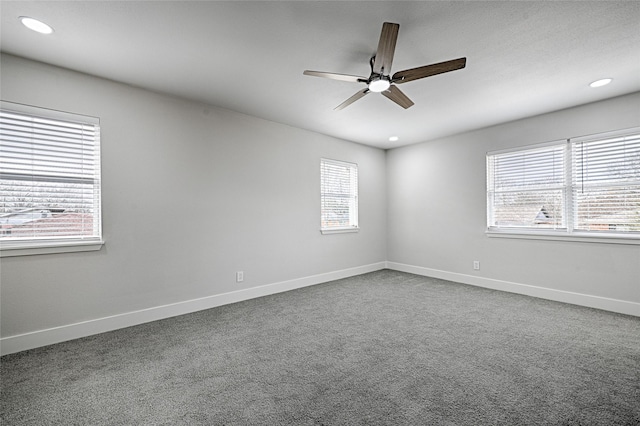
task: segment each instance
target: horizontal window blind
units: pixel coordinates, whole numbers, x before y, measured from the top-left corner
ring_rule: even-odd
[[[100,197],[100,131],[97,119],[30,107],[11,108],[12,104],[3,102],[0,112],[0,242],[40,242],[60,239],[101,240]]]
[[[352,229],[358,227],[358,169],[357,164],[326,159],[321,159],[321,230],[340,229]]]
[[[574,205],[574,229],[581,231],[610,232],[640,232],[640,132],[626,135],[590,140],[572,140],[573,171],[572,190]]]
[[[557,229],[565,226],[563,208],[565,201],[565,142],[559,144],[530,149],[487,156],[488,219],[488,227],[543,228]]]
[[[636,128],[585,137],[569,139],[565,142],[552,143],[539,146],[487,154],[487,220],[489,230],[524,230],[535,233],[539,231],[561,231],[567,235],[598,236],[623,238],[629,241],[640,238],[640,129]]]

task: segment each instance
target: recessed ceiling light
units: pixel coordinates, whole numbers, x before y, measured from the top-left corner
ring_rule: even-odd
[[[389,136],[389,141],[391,142],[395,142],[399,140],[399,137],[397,136],[391,136],[390,138]]]
[[[612,82],[612,79],[610,78],[604,78],[606,79],[602,79],[592,82],[589,86],[593,88],[598,87],[600,87],[608,84]]]
[[[50,34],[53,32],[53,28],[43,22],[36,19],[24,16],[19,17],[23,25],[32,30],[44,34]]]

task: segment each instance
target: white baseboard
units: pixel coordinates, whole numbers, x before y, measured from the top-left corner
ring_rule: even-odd
[[[5,337],[0,340],[0,354],[4,355],[75,339],[176,316],[282,292],[358,275],[379,270],[386,268],[386,261],[372,264],[305,277],[211,296],[136,311],[37,331],[23,334]]]
[[[387,268],[394,270],[425,276],[448,280],[481,287],[531,296],[545,299],[588,307],[640,317],[640,303],[626,301],[547,288],[470,275],[457,273],[422,267],[392,262],[387,262]]]

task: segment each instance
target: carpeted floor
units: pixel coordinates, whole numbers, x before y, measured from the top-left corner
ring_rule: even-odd
[[[1,361],[1,425],[458,425],[640,425],[640,318],[542,300],[393,271],[385,270],[151,323],[3,357]]]

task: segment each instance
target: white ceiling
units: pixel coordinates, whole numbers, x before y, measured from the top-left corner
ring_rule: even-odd
[[[389,148],[419,142],[620,95],[640,91],[640,2],[583,2],[522,1],[428,2],[381,1],[373,2],[263,1],[0,1],[2,51],[145,88],[184,97],[285,124],[381,148]],[[403,84],[401,88],[416,104],[406,111],[379,94],[371,94],[339,112],[332,109],[365,85],[302,75],[304,69],[369,76],[369,59],[376,49],[383,21],[401,24],[392,72],[466,56],[467,68]],[[27,30],[19,23],[18,16],[29,16],[48,22],[56,31],[47,37]],[[604,77],[614,78],[613,84],[596,89],[587,84]],[[398,142],[387,141],[392,134],[400,137]]]

